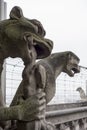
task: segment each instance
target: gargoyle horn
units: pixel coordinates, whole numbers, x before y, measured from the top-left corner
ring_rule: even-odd
[[[10,13],[10,19],[18,19],[22,17],[23,17],[23,13],[21,8],[17,6],[13,7]]]

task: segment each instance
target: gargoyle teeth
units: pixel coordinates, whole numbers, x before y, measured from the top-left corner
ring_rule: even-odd
[[[70,71],[74,74],[75,74],[75,71],[73,70]]]
[[[79,68],[72,68],[72,71],[74,71],[74,73],[79,73],[80,72]]]
[[[72,69],[70,72],[70,76],[74,76],[75,73]]]

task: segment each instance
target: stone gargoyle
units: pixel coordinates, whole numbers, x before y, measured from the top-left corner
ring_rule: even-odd
[[[30,42],[33,42],[34,46],[37,51],[37,59],[43,58],[48,56],[50,54],[53,47],[53,44],[51,40],[44,38],[45,36],[45,31],[41,23],[35,19],[30,20],[30,19],[25,18],[23,15],[22,9],[20,7],[14,6],[16,7],[13,7],[10,13],[10,18],[2,21],[0,23],[0,77],[1,79],[1,75],[3,68],[3,63],[6,58],[9,57],[15,58],[16,57],[22,58],[23,61],[25,66],[30,63],[31,52],[29,50],[29,44],[27,44],[26,40],[25,40],[27,36],[30,37]],[[0,104],[4,105],[3,104],[2,99],[0,99]],[[0,92],[0,97],[2,97],[2,92]]]
[[[81,100],[80,98],[80,100],[83,101],[87,101],[87,96],[85,92],[82,87],[79,87],[75,90],[79,92]]]
[[[53,130],[55,129],[53,125],[49,123],[46,122],[45,118],[45,114],[46,104],[54,97],[56,84],[55,83],[56,79],[62,71],[66,73],[70,76],[74,76],[74,74],[79,72],[80,70],[78,65],[79,61],[79,59],[74,53],[70,52],[63,52],[59,53],[51,54],[51,51],[53,47],[53,42],[50,40],[45,38],[45,31],[42,25],[39,21],[35,20],[30,20],[24,17],[22,11],[19,7],[16,6],[11,10],[10,15],[10,19],[5,20],[0,22],[0,38],[1,42],[0,47],[0,72],[2,72],[2,68],[3,64],[5,58],[9,57],[16,58],[14,57],[19,57],[23,60],[25,67],[22,74],[22,82],[21,82],[15,95],[10,106],[11,107],[3,107],[3,102],[0,109],[0,124],[3,129],[6,130],[14,129],[15,130]],[[36,60],[41,58],[42,60],[36,62]],[[1,95],[3,93],[1,92],[0,92]],[[0,101],[2,102],[1,98]],[[11,120],[8,122],[6,121]]]
[[[46,94],[46,103],[49,103],[54,96],[56,91],[56,79],[61,73],[62,72],[66,73],[67,74],[71,77],[73,77],[75,73],[79,73],[80,71],[80,67],[78,66],[79,62],[79,58],[72,52],[68,51],[64,51],[66,52],[54,53],[52,54],[46,58],[43,59],[37,62],[36,62],[35,66],[36,66],[35,74],[36,78],[36,80],[38,76],[39,77],[41,82],[43,83],[43,85],[39,83],[37,79],[37,84],[38,88],[42,88],[43,90]],[[18,99],[21,99],[18,97],[23,96],[25,99],[24,95],[23,86],[24,83],[23,79],[19,86],[17,91],[12,101],[11,106],[16,105],[17,105]],[[42,85],[43,87],[43,88],[41,87]],[[42,72],[41,70],[42,68]]]
[[[61,74],[59,73],[63,72],[67,73],[69,76],[73,77],[75,73],[81,72],[80,71],[80,69],[78,65],[79,61],[79,59],[74,53],[67,51],[66,52],[56,53],[52,54],[48,57],[41,60],[37,62],[36,61],[34,75],[35,75],[37,86],[39,89],[43,89],[41,90],[46,93],[46,104],[54,97],[56,88],[56,78]],[[26,121],[30,121],[30,118],[28,116],[27,112],[26,112],[27,107],[27,106],[25,102],[24,102],[26,106],[26,108],[23,110],[22,110],[21,106],[23,106],[23,105],[19,105],[21,101],[22,98],[25,99],[24,88],[24,80],[21,81],[23,82],[21,82],[15,95],[11,104],[11,106],[7,112],[9,113],[11,108],[16,108],[12,110],[15,111],[14,117],[10,112],[10,117],[8,116],[9,119],[13,120],[13,119]],[[52,127],[49,129],[45,129],[48,127],[46,126],[47,127],[43,129],[45,130],[49,130],[51,129],[53,130],[54,128],[52,129]],[[23,113],[21,111],[24,111],[25,115],[25,116],[22,117]],[[34,117],[32,115],[31,119],[32,121]],[[18,106],[17,108],[14,106]],[[26,100],[25,100],[26,102],[28,101]],[[5,119],[5,114],[4,117]],[[48,126],[50,125],[49,123]],[[21,103],[23,104],[23,102]],[[19,109],[20,107],[21,109]],[[20,113],[17,113],[18,112]],[[3,118],[2,119],[3,121]]]
[[[18,57],[22,59],[24,63],[25,67],[23,73],[23,78],[25,81],[26,82],[27,80],[27,86],[25,82],[26,89],[28,84],[29,86],[29,73],[31,73],[27,71],[34,67],[35,61],[37,59],[39,59],[44,58],[50,55],[51,52],[53,47],[53,42],[50,40],[45,38],[45,34],[46,34],[44,29],[42,25],[38,20],[34,19],[30,20],[30,19],[24,17],[23,14],[22,10],[20,7],[16,6],[14,7],[13,7],[10,13],[10,18],[2,21],[0,21],[0,106],[3,107],[5,106],[3,99],[3,97],[1,87],[1,72],[2,74],[4,60],[9,57],[15,58]],[[44,105],[44,100],[40,99],[42,103],[40,104],[38,108],[38,110],[41,104]],[[0,122],[0,124],[4,129],[4,123]],[[37,96],[38,94],[37,92],[37,94],[35,93]]]
[[[56,78],[62,73],[60,72],[64,72],[70,76],[73,77],[75,73],[79,73],[80,71],[80,67],[78,66],[79,60],[79,59],[73,52],[67,51],[66,52],[56,53],[52,54],[46,58],[43,59],[37,62],[36,61],[35,67],[35,69],[34,73],[37,85],[38,88],[36,89],[40,89],[41,88],[44,93],[45,91],[46,97],[46,104],[50,102],[53,97],[54,97],[56,89]],[[24,82],[23,79],[19,86],[17,91],[12,101],[11,106],[13,106],[18,105],[18,104],[22,98],[24,99],[26,98],[24,92]],[[44,128],[47,130],[49,129]],[[24,120],[26,120],[25,118]]]

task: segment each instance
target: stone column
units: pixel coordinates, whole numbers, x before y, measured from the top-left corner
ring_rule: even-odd
[[[3,96],[3,102],[7,101],[6,100],[6,63],[4,63],[3,68],[4,68],[2,74],[1,80],[1,84]],[[7,6],[6,2],[5,2],[2,0],[0,0],[0,20],[4,20],[6,17]],[[0,128],[0,130],[2,130],[2,128]]]
[[[1,80],[1,84],[3,96],[3,102],[6,102],[6,63],[4,63],[3,68],[4,68],[2,74]],[[7,3],[3,1],[5,0],[0,0],[0,20],[2,20],[6,19],[6,18],[7,12],[6,14],[7,10]]]
[[[4,1],[2,0],[0,0],[0,20],[3,20],[4,18]]]

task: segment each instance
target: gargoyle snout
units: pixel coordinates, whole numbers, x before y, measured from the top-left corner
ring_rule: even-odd
[[[81,91],[82,89],[83,88],[79,87],[75,90],[77,91]]]
[[[80,73],[80,66],[78,66],[76,70],[76,73]]]

